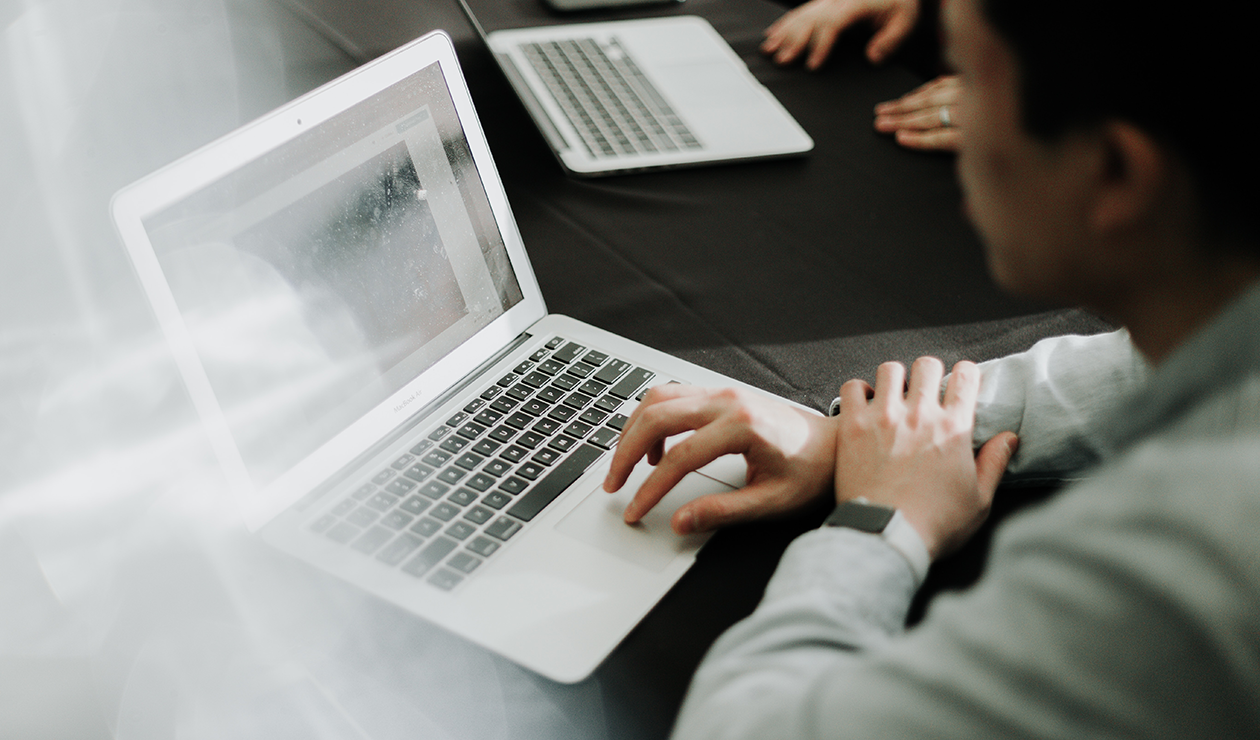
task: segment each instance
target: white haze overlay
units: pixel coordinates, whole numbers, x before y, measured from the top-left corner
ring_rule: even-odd
[[[169,739],[600,738],[625,736],[627,728],[609,728],[606,694],[597,679],[560,687],[267,547],[247,533],[108,214],[109,199],[119,188],[354,66],[354,62],[299,20],[280,0],[0,0],[0,738]],[[266,345],[265,326],[288,316],[280,305],[273,316],[260,310],[257,335],[223,343],[223,353],[240,352],[300,376],[312,347]],[[320,362],[311,362],[306,382],[319,383]]]

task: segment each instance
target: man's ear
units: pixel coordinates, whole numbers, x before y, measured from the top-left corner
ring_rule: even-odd
[[[1102,233],[1117,233],[1149,222],[1167,202],[1170,171],[1169,153],[1156,140],[1143,130],[1121,120],[1104,123],[1098,132],[1098,143],[1105,161],[1092,210],[1093,226]]]

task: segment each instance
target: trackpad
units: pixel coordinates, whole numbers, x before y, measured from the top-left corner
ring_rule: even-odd
[[[608,494],[598,487],[556,525],[557,530],[578,540],[655,572],[661,572],[679,554],[696,551],[712,534],[708,533],[679,536],[670,529],[670,519],[676,510],[686,503],[705,494],[733,491],[733,487],[696,473],[689,474],[636,525],[627,525],[623,519],[624,510],[635,492],[653,468],[642,460],[621,490],[615,494]]]

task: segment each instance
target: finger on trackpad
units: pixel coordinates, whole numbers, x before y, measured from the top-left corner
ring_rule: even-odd
[[[733,487],[701,475],[689,474],[636,525],[624,523],[623,514],[634,493],[653,468],[641,461],[620,491],[609,495],[599,487],[555,526],[557,530],[578,540],[655,572],[661,572],[678,554],[697,551],[712,533],[679,536],[670,529],[670,519],[676,510],[686,503],[705,494],[732,491]]]

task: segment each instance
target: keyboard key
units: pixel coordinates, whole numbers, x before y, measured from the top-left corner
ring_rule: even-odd
[[[495,386],[491,386],[480,394],[480,398],[487,401],[491,401],[502,392],[502,388]]]
[[[466,552],[459,552],[451,557],[447,564],[454,569],[466,573],[471,573],[483,562],[478,558]]]
[[[580,382],[578,378],[568,375],[561,375],[553,380],[552,386],[559,388],[564,391],[572,391]]]
[[[414,520],[414,516],[398,509],[389,513],[381,520],[381,524],[395,531],[403,529],[409,525]]]
[[[553,350],[561,345],[565,343],[566,340],[562,337],[557,336],[548,341],[545,346],[547,350]]]
[[[609,415],[608,413],[595,408],[591,408],[586,410],[579,418],[579,420],[593,426],[601,424]]]
[[[509,496],[499,491],[491,491],[482,499],[480,503],[495,510],[502,509],[506,504],[512,500]]]
[[[493,454],[502,446],[501,442],[490,439],[483,439],[472,446],[472,450],[477,453],[484,456],[488,456]]]
[[[355,540],[352,546],[352,548],[365,554],[370,554],[374,552],[387,542],[393,536],[393,532],[380,526],[377,526],[370,529]]]
[[[502,413],[509,413],[520,403],[515,399],[507,397],[503,397],[496,400],[491,404],[491,408],[496,411]]]
[[[585,473],[588,468],[605,453],[600,448],[587,444],[581,444],[571,455],[556,466],[550,473],[535,484],[532,489],[513,504],[507,512],[525,521],[531,520],[575,481]],[[487,533],[493,534],[488,528]]]
[[[411,496],[400,504],[399,509],[414,515],[418,515],[424,512],[432,503],[418,496]]]
[[[562,390],[553,386],[549,386],[537,392],[536,397],[550,404],[553,404],[561,400],[564,396],[565,392]]]
[[[547,411],[550,405],[537,399],[532,399],[523,403],[521,407],[521,411],[536,416],[540,416]]]
[[[539,371],[534,371],[523,377],[522,382],[535,388],[541,388],[548,384],[551,376]]]
[[[378,492],[368,499],[366,506],[383,513],[393,507],[394,504],[398,502],[398,497],[382,492]]]
[[[466,413],[472,414],[475,413],[484,406],[486,402],[485,399],[479,398],[475,398],[466,405],[463,409]]]
[[[467,545],[467,549],[483,557],[487,557],[500,548],[500,544],[484,536],[477,536]]]
[[[610,389],[609,393],[614,396],[626,400],[634,396],[636,392],[656,375],[652,372],[645,369],[636,367],[628,373]]]
[[[474,417],[473,421],[485,427],[491,427],[503,417],[503,413],[490,409],[485,409],[479,413]]]
[[[586,407],[594,398],[581,392],[573,392],[563,400],[565,405],[579,410]]]
[[[615,430],[607,427],[601,427],[592,434],[588,441],[604,449],[612,449],[619,437],[619,433]]]
[[[596,366],[601,365],[608,359],[608,355],[595,350],[592,350],[583,357],[583,361]]]
[[[516,474],[530,480],[535,480],[546,471],[546,467],[541,464],[531,461],[522,465],[517,469]]]
[[[352,498],[358,501],[366,500],[376,488],[373,485],[369,483],[365,483],[351,494]]]
[[[631,368],[631,364],[619,359],[612,359],[611,362],[603,367],[594,375],[594,379],[606,384],[610,384],[614,382],[623,374]]]
[[[437,481],[433,481],[421,487],[419,493],[431,499],[435,500],[439,499],[449,491],[450,487]]]
[[[554,352],[552,358],[558,361],[567,364],[571,362],[584,352],[587,349],[583,346],[574,342],[570,342]]]
[[[562,405],[552,408],[548,415],[548,417],[565,424],[577,415],[577,411],[571,407]]]
[[[532,427],[532,431],[545,436],[550,436],[559,430],[562,425],[553,419],[545,418],[540,420]]]
[[[615,429],[619,432],[623,430],[625,424],[628,420],[628,416],[624,414],[615,414],[607,421],[607,425]]]
[[[404,478],[397,478],[385,486],[384,490],[390,493],[401,496],[406,494],[415,487],[415,483],[409,481]]]
[[[350,498],[344,500],[331,510],[331,514],[339,517],[343,516],[353,510],[357,505],[354,499]]]
[[[566,452],[577,444],[577,439],[563,435],[559,435],[549,441],[548,446],[562,452]]]
[[[446,425],[453,428],[457,427],[464,423],[470,415],[461,411],[452,416],[446,421]]]
[[[482,506],[478,505],[469,510],[464,514],[464,518],[479,525],[484,523],[493,517],[493,511]]]
[[[442,590],[450,591],[463,580],[463,577],[449,570],[444,568],[436,571],[427,579],[428,583]]]
[[[519,430],[523,430],[533,422],[534,417],[522,412],[515,412],[506,418],[505,423]]]
[[[566,372],[579,378],[587,378],[596,372],[596,368],[583,362],[576,362],[568,368]]]
[[[391,542],[376,555],[377,559],[394,567],[423,544],[424,539],[408,533],[403,533]]]
[[[347,517],[345,520],[358,527],[366,527],[373,523],[379,517],[378,513],[366,507],[360,507]]]
[[[436,477],[443,482],[454,485],[460,482],[462,478],[466,475],[466,471],[456,467],[452,467],[442,470]]]
[[[404,472],[405,476],[416,481],[422,482],[428,478],[433,472],[434,468],[418,463],[417,463]]]
[[[455,454],[462,452],[464,448],[470,444],[469,440],[459,436],[452,436],[443,441],[440,445],[442,449]]]
[[[432,447],[433,441],[428,439],[423,439],[409,450],[412,454],[419,455]]]
[[[595,401],[595,407],[606,412],[614,412],[623,404],[622,400],[610,395],[606,395]]]
[[[484,492],[493,486],[495,482],[495,477],[482,473],[477,473],[470,478],[466,483],[468,487],[480,492]]]
[[[564,428],[564,434],[577,438],[585,437],[592,429],[593,425],[580,421],[575,421]]]
[[[517,441],[517,445],[530,449],[534,449],[546,439],[546,434],[540,433],[533,430],[522,435]]]
[[[553,359],[549,359],[538,366],[538,370],[551,376],[557,375],[564,370],[564,364]]]
[[[527,488],[529,483],[523,479],[513,476],[511,476],[500,483],[499,488],[510,494],[515,495],[519,494]]]
[[[445,530],[446,535],[461,541],[466,539],[476,531],[476,527],[464,521],[456,521]]]
[[[427,464],[434,467],[439,467],[451,459],[452,455],[442,450],[433,450],[423,457],[422,461]]]
[[[510,441],[518,431],[506,425],[501,425],[490,432],[489,436],[491,440],[501,444]]]
[[[607,385],[594,379],[589,379],[579,386],[579,391],[589,396],[594,397],[598,396],[606,390]]]
[[[361,530],[345,521],[341,521],[328,530],[327,535],[330,539],[342,544],[346,544],[357,536]]]
[[[372,481],[378,485],[382,485],[391,479],[394,475],[394,471],[391,469],[385,469],[373,476]]]
[[[470,471],[478,466],[485,458],[472,452],[468,452],[456,459],[454,464],[460,467]]]
[[[492,459],[482,469],[482,473],[495,477],[499,477],[508,472],[511,468],[510,464],[503,460],[499,459]]]
[[[522,528],[521,523],[506,516],[500,516],[498,519],[486,528],[485,533],[490,536],[502,541],[506,541]]]
[[[523,459],[528,455],[528,451],[520,446],[514,445],[509,445],[500,455],[500,457],[514,463],[518,462]]]
[[[448,502],[444,501],[436,505],[430,512],[430,516],[444,522],[449,521],[459,514],[460,509]]]
[[[442,524],[438,521],[429,517],[424,517],[410,527],[410,531],[415,533],[423,537],[429,537],[440,531]]]
[[[457,542],[448,538],[440,537],[433,540],[426,546],[402,568],[405,572],[418,577],[423,576],[458,546]]]
[[[437,441],[440,440],[450,433],[451,427],[441,426],[429,433],[428,438],[433,441]]]
[[[509,387],[515,383],[519,376],[513,373],[509,373],[497,381],[497,385],[504,388]]]
[[[461,506],[465,506],[475,501],[479,494],[467,488],[461,487],[454,492],[447,500]]]
[[[506,395],[511,397],[519,401],[522,401],[528,398],[532,395],[534,390],[533,388],[522,383],[519,383],[506,391]]]
[[[486,427],[476,423],[470,422],[457,429],[457,434],[469,440],[474,440],[481,436],[486,430]]]
[[[549,448],[544,448],[532,456],[532,459],[545,465],[551,465],[562,456],[560,452]]]
[[[514,368],[514,372],[519,375],[523,375],[531,371],[533,367],[533,363],[529,361],[524,361]]]
[[[414,458],[411,454],[404,454],[396,459],[390,466],[396,470],[401,470],[408,466]]]
[[[547,349],[543,348],[536,351],[531,355],[530,360],[534,362],[538,362],[547,357],[549,353]]]

